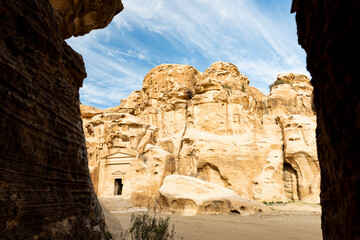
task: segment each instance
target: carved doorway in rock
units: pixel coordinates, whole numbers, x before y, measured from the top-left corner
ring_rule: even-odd
[[[123,183],[122,178],[115,178],[114,181],[114,195],[122,195],[123,185]]]
[[[286,163],[284,163],[284,167],[283,168],[284,172],[283,179],[284,177],[284,182],[285,194],[288,200],[292,200],[295,201],[300,199],[299,192],[299,182],[298,175],[296,171],[290,164]]]

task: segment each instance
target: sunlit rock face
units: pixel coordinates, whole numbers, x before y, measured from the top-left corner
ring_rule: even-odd
[[[79,89],[86,75],[84,64],[81,56],[72,50],[66,43],[59,29],[65,24],[47,0],[1,1],[0,6],[0,103],[0,152],[1,156],[0,167],[0,239],[105,239],[104,219],[90,180],[85,142],[79,108]],[[79,10],[86,8],[83,1],[77,1]],[[64,7],[64,14],[68,8]]]
[[[124,173],[122,178],[124,191],[129,193],[133,202],[142,205],[152,205],[159,196],[158,190],[167,175],[176,174],[192,177],[232,190],[241,197],[261,201],[278,201],[299,200],[311,202],[319,202],[320,173],[315,142],[316,117],[312,109],[312,89],[307,76],[292,73],[279,75],[277,79],[284,79],[283,84],[274,86],[267,97],[258,90],[249,85],[249,79],[232,64],[218,61],[202,73],[191,66],[164,64],[153,69],[145,76],[142,90],[131,93],[127,99],[122,100],[120,106],[108,109],[84,120],[84,125],[91,167],[99,167],[104,160],[98,156],[115,152],[122,152],[130,148],[135,152],[133,160],[127,162],[132,174]],[[122,120],[111,119],[111,123],[97,121],[110,113],[123,115]],[[131,135],[128,131],[134,124],[124,127],[124,123],[127,119],[138,122],[138,126]],[[94,110],[86,110],[87,106],[82,106],[84,119]],[[146,149],[161,148],[147,157]],[[131,142],[143,142],[143,147],[139,148]],[[108,184],[113,186],[116,178],[109,179]],[[127,190],[126,185],[130,180],[132,188]],[[146,189],[140,185],[145,182],[148,184]],[[99,146],[103,146],[101,150],[95,149]],[[105,194],[113,195],[111,190]],[[124,146],[119,148],[113,146]]]
[[[310,80],[306,75],[289,73],[287,74],[279,74],[277,77],[277,81],[282,81],[286,84],[282,84],[272,87],[271,92],[267,99],[268,113],[273,115],[276,114],[283,114],[292,115],[296,114],[307,115],[311,115],[314,113],[312,101],[312,92],[313,88],[310,83]]]
[[[312,83],[314,87],[314,104],[317,114],[317,144],[322,177],[321,184],[322,226],[324,239],[360,239],[360,210],[359,206],[360,198],[360,153],[359,148],[360,136],[359,132],[360,128],[360,95],[358,91],[359,54],[360,50],[359,42],[360,38],[359,18],[360,6],[359,1],[336,1],[331,4],[324,0],[307,1],[303,0],[293,1],[292,11],[296,13],[299,42],[307,54],[307,67],[312,76]]]
[[[243,215],[247,215],[261,212],[268,212],[269,210],[266,206],[255,201],[239,197],[234,191],[216,184],[205,181],[193,177],[178,175],[170,175],[165,178],[161,187],[159,190],[160,196],[158,203],[160,208],[165,211],[169,211],[185,215],[208,214],[222,214],[237,213]]]

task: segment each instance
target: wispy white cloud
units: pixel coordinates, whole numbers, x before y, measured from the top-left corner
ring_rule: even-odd
[[[294,18],[290,13],[291,0],[276,1],[272,0],[214,0],[210,1],[200,0],[169,1],[165,0],[123,0],[125,10],[115,17],[107,29],[95,31],[83,37],[69,40],[69,44],[84,56],[88,72],[88,77],[81,92],[81,99],[86,104],[94,103],[98,107],[106,107],[118,104],[119,100],[127,96],[130,92],[141,88],[142,80],[148,71],[157,65],[165,62],[170,63],[190,64],[202,71],[214,61],[227,61],[236,64],[241,72],[246,74],[250,79],[252,85],[266,92],[268,84],[275,80],[278,73],[291,71],[308,74],[305,67],[305,56],[304,52],[297,43],[296,28]]]

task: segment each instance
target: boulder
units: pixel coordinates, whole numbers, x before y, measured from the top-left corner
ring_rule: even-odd
[[[159,190],[160,196],[159,205],[162,210],[166,210],[180,214],[188,215],[205,214],[228,214],[235,213],[245,215],[266,212],[270,210],[264,205],[255,201],[241,198],[233,191],[215,184],[192,177],[179,175],[169,175],[164,180],[162,185]]]

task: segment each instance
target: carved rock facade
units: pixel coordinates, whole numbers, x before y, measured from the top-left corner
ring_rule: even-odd
[[[311,202],[319,202],[320,174],[315,141],[316,118],[312,106],[312,87],[307,76],[289,73],[277,76],[284,84],[273,86],[268,97],[249,85],[249,79],[239,71],[235,65],[217,61],[202,74],[192,66],[165,64],[157,67],[150,71],[144,79],[143,90],[131,93],[127,99],[122,100],[120,106],[103,110],[96,110],[96,116],[91,116],[89,107],[83,105],[84,126],[88,149],[90,164],[93,168],[99,167],[105,156],[113,152],[120,152],[129,149],[136,152],[137,158],[132,164],[132,174],[126,175],[128,180],[135,178],[132,182],[131,199],[135,205],[154,205],[159,195],[158,190],[165,176],[175,173],[180,175],[194,177],[232,190],[241,197],[261,201],[276,201],[299,200]],[[105,121],[97,121],[110,115],[117,116]],[[158,149],[149,155],[148,149]],[[140,188],[145,181],[146,189]],[[113,185],[112,180],[107,183]]]

